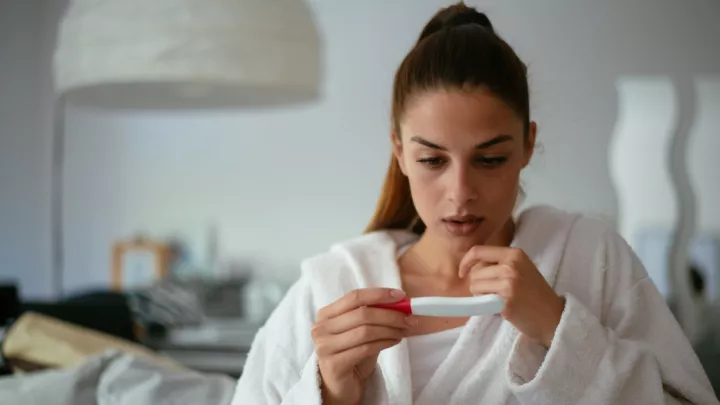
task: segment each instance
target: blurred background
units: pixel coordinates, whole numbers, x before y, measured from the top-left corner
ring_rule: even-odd
[[[416,40],[423,25],[437,10],[451,2],[433,0],[355,1],[310,0],[305,3],[318,38],[297,61],[298,70],[317,63],[318,87],[313,96],[285,105],[183,109],[87,107],[61,101],[53,85],[53,60],[58,42],[58,26],[69,4],[64,0],[1,0],[0,5],[0,279],[21,306],[101,329],[102,325],[56,309],[60,305],[90,295],[107,304],[112,294],[131,295],[130,316],[145,321],[147,344],[197,368],[239,374],[244,349],[237,334],[224,337],[244,325],[246,341],[299,273],[301,259],[326,250],[332,243],[360,234],[371,217],[390,156],[389,132],[390,98],[394,71]],[[614,225],[634,248],[709,365],[716,364],[720,337],[711,331],[720,321],[711,308],[720,300],[720,158],[720,24],[719,1],[638,0],[631,2],[502,0],[466,2],[487,13],[497,30],[529,65],[533,119],[538,122],[541,147],[523,177],[527,205],[548,204],[598,217]],[[239,357],[228,364],[212,357],[222,339]],[[153,304],[186,308],[163,315]],[[190,355],[188,347],[203,346]]]

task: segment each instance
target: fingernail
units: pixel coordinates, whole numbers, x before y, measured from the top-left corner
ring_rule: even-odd
[[[413,326],[417,325],[418,323],[418,319],[414,317],[410,316],[409,316],[405,318],[405,321],[408,325]]]
[[[390,293],[392,297],[397,298],[404,298],[406,294],[402,290],[393,289]]]

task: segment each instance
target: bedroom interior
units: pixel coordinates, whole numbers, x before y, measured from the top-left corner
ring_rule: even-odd
[[[0,397],[19,399],[13,381],[41,388],[44,372],[66,382],[93,374],[105,383],[83,389],[132,388],[133,378],[157,373],[186,397],[210,404],[227,404],[254,335],[298,276],[301,260],[361,231],[372,212],[388,155],[387,134],[393,69],[415,38],[416,27],[446,1],[404,0],[388,4],[318,0],[213,0],[153,1],[11,0],[0,5],[0,340],[2,347]],[[533,115],[539,123],[540,150],[523,179],[527,206],[546,203],[601,219],[613,225],[632,246],[694,346],[718,394],[720,387],[720,186],[718,182],[720,142],[720,56],[714,38],[720,38],[720,5],[711,2],[683,5],[667,0],[615,4],[486,0],[469,2],[494,16],[507,39],[530,61]],[[62,405],[82,396],[70,385],[56,396]]]

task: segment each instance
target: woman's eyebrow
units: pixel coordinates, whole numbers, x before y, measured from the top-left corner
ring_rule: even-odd
[[[489,140],[476,145],[475,149],[485,149],[503,142],[511,141],[514,138],[510,135],[502,134],[496,137]],[[443,151],[447,151],[447,148],[437,144],[431,142],[419,136],[413,136],[410,140],[417,143],[430,148]]]

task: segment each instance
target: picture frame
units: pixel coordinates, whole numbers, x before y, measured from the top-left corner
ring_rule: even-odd
[[[117,242],[112,247],[112,263],[111,278],[112,288],[117,291],[123,291],[146,287],[166,277],[169,273],[171,250],[170,245],[139,237],[131,240]]]

